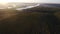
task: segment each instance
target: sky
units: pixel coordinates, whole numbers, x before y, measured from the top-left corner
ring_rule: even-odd
[[[37,0],[34,2],[38,2],[47,3],[60,3],[60,0]]]
[[[0,0],[0,3],[2,3],[6,2],[4,3],[9,2],[22,2],[31,3],[35,3],[33,2],[38,3],[60,3],[60,0]]]

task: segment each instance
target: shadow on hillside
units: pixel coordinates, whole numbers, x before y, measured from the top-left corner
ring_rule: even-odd
[[[15,12],[15,9],[14,12],[12,13],[12,10],[11,13],[9,12],[6,15],[9,14],[10,15],[12,14],[13,16],[10,16],[10,17],[2,20],[0,20],[0,34],[54,34],[55,33],[56,34],[56,32],[59,32],[60,29],[59,28],[60,26],[57,26],[57,25],[60,25],[60,13],[59,12],[56,12],[57,10],[55,10],[53,9],[53,10],[49,10],[45,8],[45,9],[39,9],[39,8],[36,9],[35,7],[35,10],[32,10],[31,12],[28,12],[28,11],[30,11],[30,9],[27,11],[27,12],[24,12],[24,10],[22,12],[19,12],[17,11]],[[5,17],[5,15],[2,16],[2,17]],[[14,13],[15,15],[13,15]],[[39,10],[37,11],[37,10]],[[46,10],[45,9],[46,9]],[[54,10],[54,11],[53,10]],[[59,11],[59,10],[58,10]],[[35,11],[35,12],[34,12]],[[52,12],[53,11],[53,12]],[[55,12],[54,12],[55,11]],[[14,12],[15,12],[15,13]]]
[[[58,23],[58,21],[57,17],[52,14],[53,15],[46,13],[41,13],[37,12],[33,12],[31,13],[24,13],[18,14],[6,19],[0,21],[0,33],[2,34],[6,34],[4,33],[9,34],[37,34],[35,33],[40,34],[38,33],[45,34],[45,33],[49,34],[49,32],[52,34],[54,33],[52,32],[56,32],[56,23]]]

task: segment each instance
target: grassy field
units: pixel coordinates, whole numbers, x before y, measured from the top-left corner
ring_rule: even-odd
[[[0,34],[38,34],[41,33],[41,34],[44,34],[45,33],[45,34],[53,34],[53,31],[56,34],[56,31],[59,32],[60,29],[59,29],[60,28],[60,8],[48,8],[48,7],[47,8],[41,7],[41,8],[39,8],[37,7],[37,8],[35,7],[34,9],[32,8],[31,9],[23,10],[23,11],[17,11],[17,10],[0,10],[0,16],[1,18],[0,18]],[[31,11],[30,10],[31,10]],[[29,11],[30,11],[30,12]],[[1,15],[2,15],[2,16]]]

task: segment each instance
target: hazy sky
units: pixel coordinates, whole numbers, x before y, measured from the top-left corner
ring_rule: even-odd
[[[60,0],[37,0],[34,2],[38,2],[49,3],[60,3]]]
[[[31,3],[33,2],[40,3],[60,3],[60,0],[0,0],[0,2],[3,2],[1,3],[6,2],[26,2],[29,3],[27,2]]]

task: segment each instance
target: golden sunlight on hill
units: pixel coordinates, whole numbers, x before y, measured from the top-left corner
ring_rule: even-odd
[[[15,15],[17,14],[13,11],[11,10],[0,10],[0,20],[2,20],[10,17]]]

